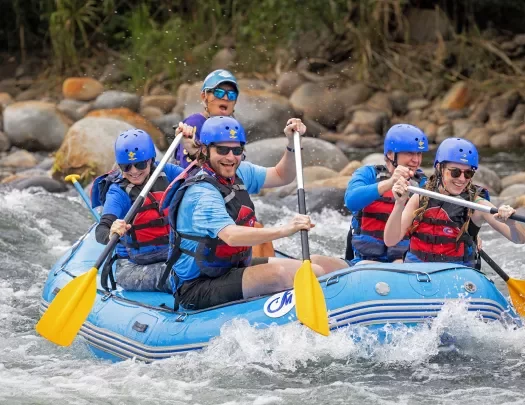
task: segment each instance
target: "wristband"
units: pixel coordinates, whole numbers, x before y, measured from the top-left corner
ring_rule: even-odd
[[[288,146],[286,146],[286,149],[290,152],[295,152],[295,149],[293,149]],[[301,151],[302,150],[305,148],[301,147]]]

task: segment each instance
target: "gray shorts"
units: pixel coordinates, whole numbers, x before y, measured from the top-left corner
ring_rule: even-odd
[[[136,264],[126,259],[120,259],[116,261],[116,281],[123,289],[131,291],[152,291],[172,293],[171,287],[169,281],[169,277],[167,277],[166,281],[161,289],[158,288],[158,284],[164,273],[166,266],[164,262],[155,263],[146,265],[142,265]]]

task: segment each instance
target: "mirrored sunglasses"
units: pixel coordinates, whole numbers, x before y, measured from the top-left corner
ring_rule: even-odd
[[[219,88],[215,88],[212,92],[215,97],[219,99],[222,99],[226,94],[229,101],[236,101],[238,97],[238,93],[236,91],[232,90],[226,90]]]

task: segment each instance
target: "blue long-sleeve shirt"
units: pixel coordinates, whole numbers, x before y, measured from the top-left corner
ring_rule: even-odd
[[[376,173],[375,166],[365,166],[356,170],[349,182],[345,194],[345,206],[355,215],[356,212],[364,208],[380,197],[378,189],[378,184],[376,181]]]
[[[378,183],[376,180],[377,175],[375,167],[376,166],[371,165],[367,166],[364,166],[356,170],[349,182],[345,195],[345,205],[352,213],[352,227],[354,228],[358,226],[357,221],[355,217],[358,212],[382,196],[378,192]],[[422,187],[425,185],[427,179],[419,168],[418,173],[420,176],[420,181],[419,186]]]

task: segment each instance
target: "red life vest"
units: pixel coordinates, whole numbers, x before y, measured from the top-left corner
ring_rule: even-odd
[[[168,209],[160,210],[160,202],[166,189],[169,185],[165,174],[161,173],[155,182],[144,200],[143,205],[139,209],[131,225],[132,226],[129,232],[133,241],[130,245],[138,248],[142,246],[157,245],[163,245],[168,243],[169,230],[168,215]],[[139,195],[143,187],[134,185],[125,180],[119,185],[128,195],[133,203]]]
[[[476,260],[476,238],[480,228],[470,221],[468,228],[458,239],[461,229],[468,217],[468,209],[457,205],[430,198],[426,209],[420,221],[414,220],[415,227],[411,232],[409,252],[421,260],[427,262],[461,262],[471,266]],[[470,194],[464,193],[458,197],[468,200]]]
[[[389,190],[376,200],[358,212],[355,217],[357,221],[358,225],[353,231],[352,240],[352,247],[356,254],[365,260],[393,261],[397,259],[401,259],[408,248],[408,236],[392,247],[387,247],[384,243],[384,232],[387,220],[394,209],[395,199],[391,190]],[[375,166],[377,184],[378,182],[391,178],[390,174],[384,164]]]

